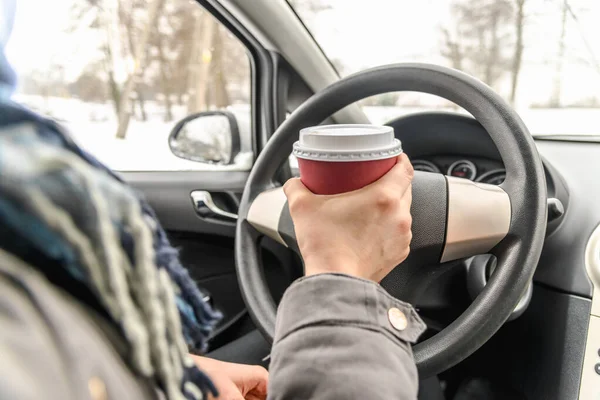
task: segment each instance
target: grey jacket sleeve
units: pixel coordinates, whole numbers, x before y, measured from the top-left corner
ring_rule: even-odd
[[[64,400],[97,399],[157,400],[163,398],[156,390],[153,382],[134,373],[123,360],[116,347],[123,347],[125,355],[128,349],[121,338],[121,346],[117,346],[118,332],[107,322],[64,292],[53,285],[40,273],[12,255],[0,250],[0,399],[23,400]]]
[[[411,306],[392,297],[379,284],[340,274],[323,274],[300,279],[288,288],[279,307],[270,367],[269,400],[306,399],[417,399],[418,378],[410,343],[414,343],[426,327]]]

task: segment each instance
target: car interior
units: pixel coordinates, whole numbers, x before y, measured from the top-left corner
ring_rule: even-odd
[[[577,141],[539,137],[535,143],[543,168],[545,219],[540,231],[543,247],[533,278],[510,316],[489,339],[443,363],[444,368],[421,368],[420,398],[591,399],[600,386],[597,363],[599,359],[600,319],[592,310],[593,276],[597,276],[599,249],[591,239],[600,220],[600,210],[595,201],[600,195],[600,184],[593,176],[593,171],[600,170],[600,143],[594,138]],[[248,294],[240,289],[240,256],[248,257],[244,250],[238,250],[240,238],[235,218],[216,215],[211,207],[237,216],[248,177],[248,172],[180,172],[164,173],[130,172],[123,176],[143,192],[154,207],[194,278],[209,293],[210,301],[226,315],[213,334],[209,355],[222,360],[268,365],[269,336],[258,312],[248,306]],[[313,95],[338,80],[321,51],[289,7],[284,3],[264,1],[253,3],[232,0],[200,2],[248,46],[253,62],[253,138],[255,151],[260,155],[284,120]],[[499,186],[507,177],[502,155],[497,145],[483,125],[471,116],[444,112],[431,112],[405,116],[388,121],[418,171],[446,175]],[[439,273],[415,299],[415,306],[429,327],[421,342],[441,332],[459,318],[483,290],[497,265],[494,255],[474,255],[438,265]],[[268,295],[275,305],[289,284],[302,275],[301,256],[276,239],[262,234],[257,255]],[[364,123],[364,116],[352,104],[325,119],[328,123]],[[285,162],[276,168],[274,183],[279,185],[298,171]],[[212,207],[203,201],[199,212],[189,198],[193,191],[209,192]],[[519,176],[528,185],[534,185],[533,176]],[[529,209],[520,210],[525,223]],[[278,154],[280,160],[287,160],[288,154]],[[285,26],[287,35],[276,35]]]
[[[121,171],[120,175],[143,194],[155,210],[195,282],[206,291],[206,299],[224,315],[210,338],[208,356],[227,361],[268,366],[277,304],[287,287],[304,272],[281,185],[300,172],[290,156],[292,146],[301,128],[322,123],[333,124],[371,123],[356,101],[386,92],[409,91],[438,95],[458,105],[468,113],[432,110],[393,117],[387,121],[415,167],[412,256],[381,283],[391,294],[414,305],[428,329],[413,350],[420,374],[419,399],[597,399],[600,394],[600,205],[600,179],[600,136],[532,136],[518,114],[488,86],[456,70],[429,64],[400,64],[376,67],[342,78],[293,7],[283,0],[198,0],[198,6],[203,7],[246,47],[251,67],[251,112],[248,140],[240,137],[243,122],[225,111],[232,143],[229,161],[245,146],[255,154],[251,168],[162,171]],[[169,139],[172,148],[185,123],[177,123]]]

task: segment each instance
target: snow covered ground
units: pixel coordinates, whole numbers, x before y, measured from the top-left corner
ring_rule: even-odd
[[[248,143],[242,143],[242,150],[246,150],[239,154],[232,165],[225,166],[200,163],[181,159],[172,154],[168,145],[168,137],[175,124],[186,116],[185,107],[173,107],[174,120],[170,122],[164,122],[164,113],[163,109],[149,102],[146,106],[148,121],[131,119],[125,140],[116,138],[117,122],[111,105],[87,103],[74,99],[51,98],[45,101],[39,96],[16,95],[14,99],[58,120],[67,128],[76,142],[114,170],[121,171],[197,171],[224,170],[249,170],[252,164],[252,153],[247,151],[250,147]],[[239,122],[241,135],[247,138],[249,134],[250,108],[246,105],[232,106],[230,109],[236,116]]]
[[[248,143],[250,110],[247,105],[234,106],[230,109],[238,118],[243,137],[242,144],[242,152],[231,166],[217,166],[184,160],[175,156],[170,152],[167,142],[170,131],[177,121],[185,116],[185,108],[176,106],[173,111],[175,118],[173,122],[164,122],[161,109],[156,105],[151,103],[147,104],[148,121],[131,120],[127,136],[124,140],[115,138],[116,124],[113,110],[109,104],[92,104],[73,99],[51,98],[45,100],[38,96],[17,95],[14,99],[62,121],[78,143],[114,170],[123,171],[165,171],[188,170],[202,171],[219,169],[238,170],[246,170],[251,167],[252,159]],[[533,134],[558,135],[600,135],[600,108],[592,109],[529,109],[520,111],[520,115]],[[431,108],[399,107],[362,107],[373,124],[382,124],[401,115],[433,110]]]

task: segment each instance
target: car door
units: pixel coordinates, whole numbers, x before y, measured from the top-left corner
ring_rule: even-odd
[[[135,122],[128,127],[127,134],[135,142],[135,134],[144,135],[144,146],[136,146],[144,156],[120,160],[123,164],[114,166],[130,184],[142,192],[153,207],[191,276],[205,292],[207,298],[224,316],[213,334],[210,350],[215,350],[240,338],[254,330],[238,287],[233,250],[237,207],[251,166],[260,144],[259,138],[267,128],[264,122],[273,112],[272,101],[258,95],[262,87],[271,85],[270,69],[259,74],[263,60],[257,59],[264,51],[244,34],[243,28],[227,17],[225,10],[217,10],[206,3],[166,1],[154,24],[160,28],[154,36],[157,57],[154,63],[158,69],[165,67],[165,73],[159,72],[155,89],[159,94],[141,92],[133,97],[130,105]],[[263,239],[265,271],[277,299],[291,280],[292,256],[282,247],[269,239]],[[177,49],[174,55],[161,57],[159,46],[167,42]],[[147,120],[145,122],[140,99],[145,96]],[[161,124],[159,132],[152,119],[162,118],[166,123]],[[211,122],[225,120],[225,128]],[[244,350],[235,348],[236,360]],[[152,140],[146,137],[147,132],[156,133]],[[180,152],[173,151],[181,141]],[[152,67],[151,60],[146,60],[147,67]],[[180,68],[186,68],[188,73],[182,73]],[[172,111],[168,110],[170,98]],[[255,339],[260,335],[253,333]]]
[[[238,288],[233,252],[237,205],[254,158],[276,123],[273,90],[275,58],[261,47],[228,13],[205,2],[170,0],[95,2],[84,0],[67,0],[59,5],[64,20],[38,20],[35,13],[44,13],[39,7],[21,10],[17,24],[38,24],[39,31],[55,39],[51,51],[43,48],[44,41],[32,44],[31,51],[40,54],[37,65],[18,68],[21,84],[15,96],[16,100],[63,122],[78,143],[116,171],[149,201],[192,277],[204,291],[207,298],[224,316],[213,334],[211,349],[216,349],[254,330]],[[291,280],[295,263],[289,251],[272,241],[263,239],[265,273],[271,284],[273,296],[277,299]],[[210,122],[226,120],[225,128]]]

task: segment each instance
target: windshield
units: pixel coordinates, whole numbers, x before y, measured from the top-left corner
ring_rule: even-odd
[[[294,0],[288,0],[340,74],[345,76],[370,67],[397,62],[427,62],[459,69],[484,81],[515,107],[534,135],[600,135],[600,23],[600,1],[595,0]],[[456,106],[434,96],[412,93],[390,93],[361,101],[362,108],[373,123],[383,123],[400,115],[432,109],[456,110]]]

